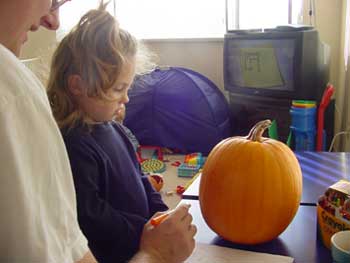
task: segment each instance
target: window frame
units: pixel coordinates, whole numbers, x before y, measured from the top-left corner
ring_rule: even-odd
[[[197,40],[202,41],[206,40],[211,41],[209,40],[218,41],[224,38],[224,34],[232,30],[241,30],[240,25],[240,17],[242,17],[242,14],[240,14],[240,8],[239,8],[241,0],[224,0],[223,4],[224,8],[222,15],[224,21],[222,30],[223,34],[222,36],[214,35],[209,35],[212,33],[208,33],[208,36],[192,36],[194,37],[188,36],[176,36],[162,37],[161,35],[158,37],[147,36],[145,37],[139,37],[144,41],[157,41],[161,42],[172,41],[195,41]],[[111,14],[117,17],[118,0],[112,0],[110,4],[111,6],[110,10]],[[291,24],[293,19],[292,15],[293,9],[292,10],[293,5],[292,4],[293,0],[288,0],[288,23]],[[57,38],[60,39],[68,32],[70,31],[69,27],[63,29],[58,32]],[[232,10],[230,9],[229,2],[234,5]],[[229,24],[230,20],[234,23]],[[232,25],[232,29],[228,27]]]

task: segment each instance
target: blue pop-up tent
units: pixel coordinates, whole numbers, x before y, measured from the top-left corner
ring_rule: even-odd
[[[157,69],[146,75],[138,76],[135,80],[129,93],[130,102],[126,106],[126,117],[124,123],[134,134],[139,141],[141,145],[149,145],[165,147],[177,149],[184,153],[197,152],[201,152],[206,156],[216,144],[223,139],[229,137],[231,132],[229,108],[225,97],[212,81],[200,74],[189,69],[174,67],[164,69]]]

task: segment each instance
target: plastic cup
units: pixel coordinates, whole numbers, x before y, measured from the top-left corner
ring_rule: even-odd
[[[340,231],[334,234],[331,238],[331,250],[332,254],[333,262],[338,263],[349,263],[350,261],[350,230],[346,230],[348,231]]]

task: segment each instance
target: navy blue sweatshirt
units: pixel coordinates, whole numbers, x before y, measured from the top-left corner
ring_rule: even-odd
[[[78,127],[63,133],[72,169],[77,196],[78,220],[81,228],[87,239],[91,250],[100,263],[125,262],[133,256],[138,249],[143,226],[155,212],[169,209],[163,202],[159,193],[154,190],[147,178],[140,169],[133,146],[121,126],[115,122],[94,125],[90,132],[86,128]]]

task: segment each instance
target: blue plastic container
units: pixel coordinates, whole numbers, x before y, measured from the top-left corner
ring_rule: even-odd
[[[178,168],[178,176],[181,177],[193,177],[199,170],[201,166],[199,164],[197,165],[189,165],[185,163],[182,163]]]
[[[315,122],[316,116],[316,107],[310,108],[301,108],[291,107],[290,113],[291,115],[291,119],[292,121],[291,126],[300,131],[310,132],[316,130],[316,120]]]
[[[314,151],[315,149],[315,136],[316,132],[315,130],[305,131],[298,129],[294,127],[291,127],[292,133],[294,137],[295,145],[295,150],[298,151]]]

